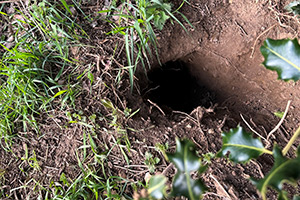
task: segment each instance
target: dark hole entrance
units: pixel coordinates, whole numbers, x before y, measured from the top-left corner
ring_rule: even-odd
[[[205,86],[201,85],[200,81],[195,78],[190,72],[190,70],[186,67],[184,62],[180,61],[173,62],[169,62],[165,63],[162,67],[156,68],[152,70],[148,73],[149,83],[147,90],[144,92],[144,96],[160,106],[164,110],[174,110],[186,112],[191,112],[195,108],[199,106],[210,107],[214,102],[215,98],[213,93],[208,90]]]

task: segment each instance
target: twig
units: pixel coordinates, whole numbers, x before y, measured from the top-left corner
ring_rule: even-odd
[[[227,198],[231,199],[231,197],[230,196],[224,188],[214,176],[210,174],[209,177],[213,179],[216,183],[226,196]]]
[[[116,94],[116,90],[114,86],[112,85],[114,84],[111,84],[111,88],[114,94],[117,98],[122,106],[123,110],[125,110],[127,106],[125,105],[124,104],[117,93]]]
[[[235,21],[235,23],[239,28],[244,35],[248,36],[248,34],[242,26],[235,20],[234,23]]]
[[[7,1],[1,1],[0,4],[8,3],[12,3],[20,1],[21,0],[9,0]]]
[[[257,169],[258,170],[261,177],[262,178],[264,178],[264,175],[261,169],[261,168],[258,163],[254,162],[255,161],[250,160],[251,163],[255,165],[256,165]]]
[[[296,15],[292,16],[285,14],[279,12],[274,9],[273,7],[269,6],[268,8],[272,11],[273,11],[275,15],[285,17],[289,19],[292,19],[295,20],[299,25],[300,23],[298,19],[298,16]]]
[[[166,176],[167,171],[171,168],[173,168],[174,164],[173,166],[173,163],[171,163],[163,170],[162,174]]]
[[[197,146],[198,146],[200,150],[202,147],[199,143],[197,143],[193,137],[191,138],[192,140],[196,145]],[[202,131],[202,130],[201,129],[201,131]]]
[[[156,104],[150,100],[148,99],[147,101],[154,106],[165,116],[165,114],[161,108]]]
[[[129,168],[124,167],[116,165],[114,167],[129,171],[129,172],[138,173],[145,173],[149,171],[148,169],[146,170],[141,171],[129,169]]]
[[[255,134],[263,139],[268,143],[269,143],[268,140],[261,135],[253,129],[245,119],[241,113],[240,115],[241,117],[244,122],[252,132],[256,133]]]
[[[187,116],[185,117],[191,120],[191,121],[195,123],[195,125],[198,125],[197,120],[188,114],[184,112],[179,111],[175,111],[175,110],[171,112],[181,114]]]
[[[267,136],[267,141],[271,135],[280,127],[286,117],[287,114],[291,103],[291,100],[288,101],[288,102],[283,116],[277,125],[273,130],[269,132]]]
[[[226,114],[222,121],[217,127],[220,132],[223,132],[222,129],[224,126],[228,116]]]
[[[198,106],[196,110],[196,114],[195,112],[197,119],[198,125],[201,129],[200,123],[203,117],[204,113],[204,109],[202,107]]]
[[[263,35],[269,31],[277,25],[277,23],[273,25],[260,34],[256,39],[252,47],[251,46],[252,51],[250,57],[251,58],[253,58],[254,50],[255,52],[255,47],[259,38]]]
[[[205,192],[205,194],[203,194],[203,196],[212,195],[219,197],[223,199],[228,200],[228,197],[222,195],[216,194],[218,193],[209,192]]]
[[[97,71],[100,72],[100,56],[98,55],[91,54],[87,53],[86,55],[91,56],[97,59],[96,66]]]

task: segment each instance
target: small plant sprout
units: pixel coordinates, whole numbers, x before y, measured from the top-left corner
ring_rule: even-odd
[[[155,145],[155,148],[156,150],[161,152],[166,160],[167,160],[167,156],[166,152],[169,148],[169,144],[167,141],[165,144],[161,144],[159,143]]]
[[[151,153],[147,152],[145,154],[145,161],[144,161],[148,168],[150,172],[150,173],[154,173],[155,171],[155,165],[159,163],[160,161],[160,159],[156,157],[153,157],[153,155]]]
[[[34,150],[32,152],[32,156],[29,157],[28,150],[28,148],[26,144],[25,145],[24,147],[25,151],[25,157],[22,157],[21,160],[25,161],[27,164],[35,170],[40,170],[40,166],[38,160],[37,162],[36,154]],[[21,167],[22,163],[23,164],[22,162],[21,165],[20,164],[19,168],[23,173],[24,171]]]

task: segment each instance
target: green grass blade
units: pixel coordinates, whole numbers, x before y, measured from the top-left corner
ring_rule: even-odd
[[[61,1],[63,5],[69,13],[72,17],[72,13],[69,7],[69,6],[65,0],[61,0]]]

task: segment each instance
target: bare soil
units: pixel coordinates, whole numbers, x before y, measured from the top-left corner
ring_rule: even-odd
[[[126,70],[122,72],[123,78],[118,86],[114,84],[115,68],[127,64],[121,47],[116,50],[116,60],[111,63],[110,57],[114,54],[115,43],[122,40],[116,36],[105,35],[111,27],[100,19],[91,24],[85,24],[84,28],[91,38],[81,41],[96,48],[72,49],[72,54],[83,63],[93,63],[95,67],[93,73],[97,81],[106,83],[107,87],[102,84],[95,84],[91,93],[88,81],[84,82],[80,97],[76,101],[76,110],[86,117],[95,113],[101,117],[97,118],[96,142],[99,146],[99,151],[105,152],[108,147],[113,149],[107,158],[105,164],[110,174],[120,176],[133,181],[143,181],[149,171],[144,163],[146,151],[161,159],[156,166],[155,173],[164,173],[171,180],[175,173],[175,168],[165,160],[162,154],[155,150],[155,145],[168,143],[170,147],[168,151],[175,151],[175,137],[191,139],[196,145],[199,155],[210,152],[217,153],[222,144],[221,133],[240,124],[249,131],[248,127],[241,118],[242,114],[251,127],[272,143],[277,143],[283,148],[299,124],[300,93],[299,83],[278,81],[276,73],[266,70],[261,64],[263,60],[259,50],[262,41],[268,37],[275,39],[300,37],[300,26],[294,19],[286,16],[283,8],[289,1],[234,1],[230,2],[222,0],[194,0],[189,4],[185,4],[182,10],[194,27],[184,24],[189,30],[188,34],[177,24],[168,23],[162,32],[158,33],[160,58],[163,66],[159,65],[156,59],[152,61],[153,66],[148,72],[148,80],[142,70],[137,72],[134,92],[130,93]],[[3,190],[5,194],[10,194],[10,190],[24,185],[29,186],[13,190],[11,199],[35,199],[43,190],[31,190],[36,183],[32,179],[38,180],[41,186],[47,186],[51,181],[58,182],[62,172],[70,179],[76,178],[80,172],[76,152],[83,144],[83,134],[87,128],[79,124],[69,124],[67,116],[58,109],[49,115],[40,116],[41,134],[30,132],[20,133],[21,137],[16,138],[11,153],[0,149],[0,169],[5,169]],[[210,190],[203,199],[261,199],[255,188],[249,181],[249,177],[262,178],[271,168],[273,161],[269,156],[263,156],[257,161],[242,165],[233,165],[225,159],[214,158],[209,168],[201,177]],[[126,107],[140,110],[131,120],[119,119],[120,123],[127,127],[126,132],[131,145],[131,151],[125,151],[131,163],[127,164],[119,148],[114,147],[115,139],[123,136],[108,123],[111,111],[102,105],[100,99],[110,99],[122,112]],[[292,101],[287,118],[277,131],[271,135],[267,135],[277,124],[280,119],[274,116],[274,112],[285,110],[288,100]],[[35,170],[22,160],[26,147],[31,154],[34,150],[41,169]],[[104,3],[91,1],[84,6],[83,11],[93,13],[102,9]],[[300,184],[296,187],[286,187],[291,194],[300,193]],[[276,199],[276,192],[270,191],[267,199]],[[291,150],[287,156],[294,156]],[[293,149],[300,144],[298,140]]]

